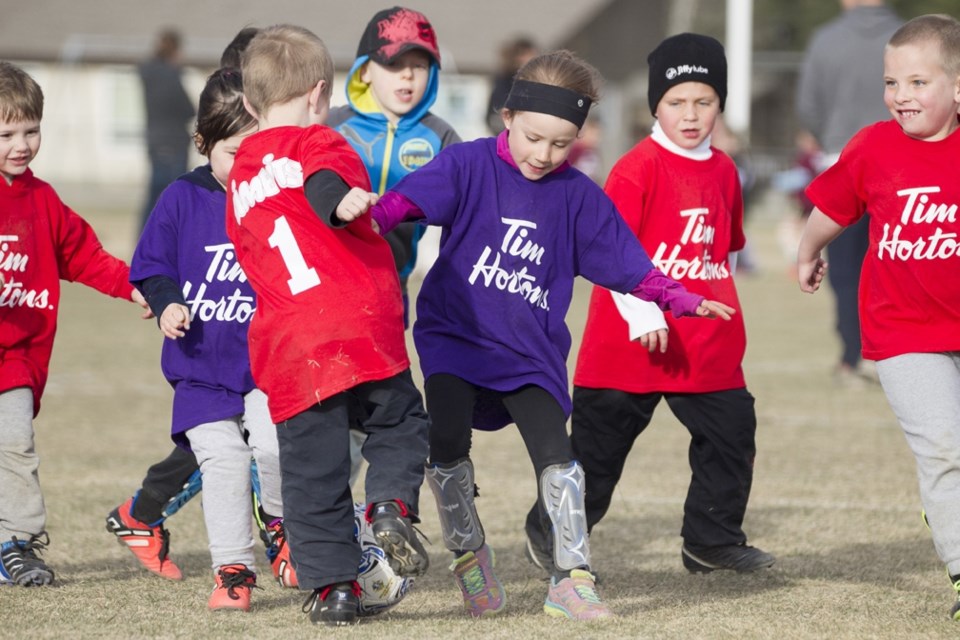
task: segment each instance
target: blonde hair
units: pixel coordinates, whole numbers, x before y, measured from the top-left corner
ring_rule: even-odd
[[[521,67],[514,76],[514,80],[522,80],[561,87],[589,97],[592,103],[596,103],[599,99],[603,80],[599,72],[591,65],[566,49],[537,55]]]
[[[326,95],[330,93],[334,73],[332,59],[323,41],[308,29],[294,25],[282,24],[263,29],[252,39],[243,55],[242,68],[244,94],[253,109],[261,114],[273,105],[282,104],[307,93],[321,81],[326,81]]]
[[[4,122],[19,122],[31,120],[40,121],[43,113],[44,97],[39,84],[28,74],[20,68],[6,61],[0,61],[0,119]]]
[[[947,74],[951,76],[960,76],[960,23],[954,18],[946,14],[929,14],[917,17],[907,22],[899,28],[889,40],[888,46],[893,47],[928,42],[934,42],[938,44],[940,51],[940,63]]]

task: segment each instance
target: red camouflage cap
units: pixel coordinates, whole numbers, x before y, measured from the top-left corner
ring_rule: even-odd
[[[412,49],[423,50],[435,60],[439,67],[441,59],[435,32],[430,22],[424,14],[404,7],[397,6],[377,12],[369,22],[360,41],[357,53],[357,58],[367,55],[376,62],[387,65],[400,55]]]

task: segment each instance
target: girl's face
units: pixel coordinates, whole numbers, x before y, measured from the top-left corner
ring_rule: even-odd
[[[9,185],[14,177],[24,174],[39,149],[41,140],[40,124],[39,120],[23,120],[16,122],[0,121],[0,173]]]
[[[672,87],[664,94],[657,106],[656,117],[662,129],[669,140],[681,148],[689,150],[697,148],[712,132],[717,118],[720,112],[719,97],[711,86],[700,82],[683,82]]]
[[[361,80],[370,85],[373,96],[390,122],[395,123],[420,103],[425,93],[429,79],[431,59],[428,54],[420,50],[410,50],[399,56],[390,65],[382,65],[371,60],[364,67],[361,73]]]
[[[535,181],[547,175],[568,159],[573,144],[578,136],[579,130],[575,124],[557,116],[536,112],[521,112],[505,113],[503,120],[508,131],[508,143],[511,156],[525,178]]]
[[[235,155],[240,144],[245,138],[256,131],[256,124],[247,129],[228,138],[220,140],[215,143],[210,153],[209,158],[213,175],[225,189],[228,177],[234,161]]]
[[[941,64],[942,57],[938,42],[925,41],[895,47],[887,46],[884,55],[884,103],[904,132],[912,138],[931,142],[945,139],[958,127],[957,114],[960,105],[960,77],[949,77]]]

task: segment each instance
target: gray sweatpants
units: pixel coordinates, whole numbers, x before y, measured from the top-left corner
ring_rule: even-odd
[[[280,487],[279,450],[276,429],[270,418],[265,394],[256,388],[244,397],[245,413],[231,419],[202,424],[188,430],[186,434],[199,464],[203,479],[202,503],[213,569],[228,564],[243,564],[255,572],[250,471],[251,455],[256,461],[260,476],[261,500],[264,510],[275,516],[283,516]]]
[[[33,413],[33,394],[29,387],[19,387],[0,393],[0,542],[8,542],[14,535],[20,540],[27,540],[45,529],[45,508],[38,477],[39,459],[34,447]]]
[[[936,550],[951,576],[960,576],[960,352],[941,353],[912,353],[877,361],[877,369],[880,380],[889,402],[900,423],[916,459],[921,501],[927,517]]]

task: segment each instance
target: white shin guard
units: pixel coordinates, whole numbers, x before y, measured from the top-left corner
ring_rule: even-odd
[[[432,491],[436,501],[444,543],[447,549],[454,552],[479,550],[484,544],[484,532],[474,504],[475,486],[473,465],[469,459],[465,458],[450,465],[428,464],[425,469],[425,478]]]
[[[551,465],[542,472],[540,479],[540,488],[545,510],[552,523],[554,563],[558,570],[565,571],[590,566],[590,555],[584,497],[584,470],[578,462],[573,461],[566,464]]]

